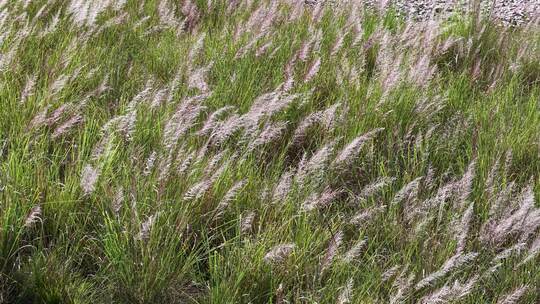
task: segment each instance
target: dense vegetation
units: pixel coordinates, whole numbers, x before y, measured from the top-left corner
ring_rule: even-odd
[[[0,3],[0,303],[527,303],[540,303],[540,209],[536,206],[540,195],[540,36],[539,24],[532,21],[519,27],[505,26],[487,16],[464,11],[428,21],[408,20],[391,8],[365,7],[359,1],[311,4],[300,1],[207,0],[147,1],[26,0]]]

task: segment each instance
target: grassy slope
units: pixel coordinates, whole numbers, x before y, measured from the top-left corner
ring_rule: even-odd
[[[507,31],[489,23],[456,16],[443,24],[407,27],[391,11],[381,15],[350,9],[324,10],[320,21],[314,21],[310,7],[294,21],[288,21],[292,8],[284,2],[251,25],[235,40],[235,33],[261,6],[273,9],[260,1],[228,11],[225,1],[215,1],[209,9],[205,1],[196,1],[199,17],[187,20],[194,27],[183,31],[175,22],[187,13],[172,5],[174,17],[170,23],[156,1],[129,1],[122,9],[102,11],[94,24],[78,25],[68,16],[68,4],[51,0],[38,18],[34,18],[46,2],[33,0],[26,8],[21,2],[2,5],[5,18],[0,85],[0,302],[89,303],[140,303],[173,302],[224,303],[335,302],[344,299],[349,282],[351,303],[386,303],[400,291],[412,303],[454,281],[474,285],[461,299],[457,294],[447,295],[462,303],[494,303],[524,284],[528,287],[522,303],[538,303],[540,280],[536,257],[519,264],[534,252],[536,208],[519,217],[512,208],[539,194],[540,150],[539,32],[537,27]],[[225,106],[234,106],[219,117],[219,121],[249,112],[257,97],[276,90],[287,78],[286,65],[320,28],[320,46],[292,64],[295,82],[288,94],[300,94],[290,103],[269,117],[260,117],[219,142],[198,133],[211,113]],[[423,289],[414,286],[456,254],[458,231],[466,231],[464,253],[479,253],[475,260],[455,267]],[[383,128],[343,165],[336,165],[334,159],[351,140],[375,128]],[[305,116],[335,106],[337,113],[328,120],[321,119],[294,143],[294,135]],[[242,56],[236,54],[260,32],[265,16],[273,16],[267,34]],[[264,137],[259,146],[250,149],[262,128],[286,121],[276,136]],[[499,223],[506,218],[516,218],[497,240],[485,222]],[[417,191],[394,204],[395,196],[405,185],[420,177]],[[313,211],[304,210],[313,196],[329,189],[338,192],[329,201],[316,200]],[[295,244],[294,248],[267,263],[265,256],[279,244]],[[274,200],[274,189],[289,171],[294,178],[289,188]],[[212,63],[197,88],[188,84],[198,68]],[[418,63],[424,56],[437,70],[431,79],[419,80],[428,73]],[[322,58],[319,72],[308,82],[302,81],[317,58]],[[343,259],[349,249],[364,239],[366,243],[350,262]],[[166,132],[172,121],[180,121],[176,129],[187,128],[177,139]],[[324,145],[333,145],[329,156],[308,162]],[[207,83],[209,96],[184,108],[189,98],[203,92]],[[498,261],[496,255],[520,242],[524,245]],[[256,57],[255,50],[269,40],[273,42],[267,53]],[[229,201],[222,198],[238,181],[244,181]],[[491,215],[489,210],[497,201],[510,208]],[[385,281],[380,275],[397,264],[396,275]],[[58,24],[52,32],[42,35],[58,11]],[[331,55],[336,38],[343,35],[343,47]],[[102,28],[103,23],[125,13],[121,22]],[[71,118],[76,123],[63,132],[57,128]],[[36,82],[24,99],[24,88],[33,76]],[[193,186],[202,181],[208,190],[195,192]],[[218,124],[213,133],[226,135],[226,129]],[[350,219],[369,210],[358,224]],[[525,222],[533,226],[529,236],[521,225]],[[463,216],[474,201],[471,218]],[[252,214],[253,225],[241,225]],[[457,37],[445,50],[442,43]],[[502,262],[493,273],[487,269]],[[402,76],[391,82],[393,72]],[[395,60],[403,53],[401,66]],[[96,91],[103,82],[107,89]]]

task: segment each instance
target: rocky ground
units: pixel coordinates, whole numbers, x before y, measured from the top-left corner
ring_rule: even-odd
[[[394,5],[398,10],[401,13],[415,19],[424,20],[434,16],[446,15],[457,10],[466,11],[474,7],[476,1],[456,0],[367,0],[364,2],[371,6],[378,7],[387,7]],[[540,0],[482,0],[480,4],[483,13],[491,15],[494,18],[501,21],[504,25],[520,25],[529,20],[539,19],[540,15]],[[306,0],[306,3],[316,3],[316,0]]]
[[[506,24],[513,25],[518,25],[533,18],[537,18],[540,14],[540,0],[485,0],[480,3],[483,12],[490,15]],[[431,0],[397,0],[393,3],[399,8],[399,10],[417,18],[426,18],[438,14],[452,12],[457,8],[467,10],[474,6],[473,1]]]

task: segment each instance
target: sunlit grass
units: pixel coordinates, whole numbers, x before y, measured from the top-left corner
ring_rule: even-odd
[[[1,5],[0,73],[0,303],[440,303],[515,303],[538,303],[539,296],[540,210],[535,205],[540,193],[540,32],[534,23],[515,28],[503,27],[494,20],[478,20],[465,13],[429,22],[406,21],[393,10],[377,11],[355,3],[315,6],[286,1],[54,1],[7,2]]]

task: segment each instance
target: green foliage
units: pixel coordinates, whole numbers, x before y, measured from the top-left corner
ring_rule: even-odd
[[[114,1],[58,1],[12,1],[1,5],[0,55],[0,303],[287,303],[408,303],[425,302],[441,288],[471,283],[471,291],[463,288],[440,299],[462,303],[494,303],[525,285],[522,303],[538,303],[540,284],[538,264],[540,215],[536,206],[524,206],[529,199],[539,198],[540,146],[540,32],[537,25],[506,29],[493,21],[456,16],[428,23],[403,20],[395,10],[379,11],[348,3],[312,6],[286,1],[130,1],[115,8]],[[448,264],[453,256],[463,257],[467,253],[478,253],[474,261],[450,268],[423,288],[419,283]]]

